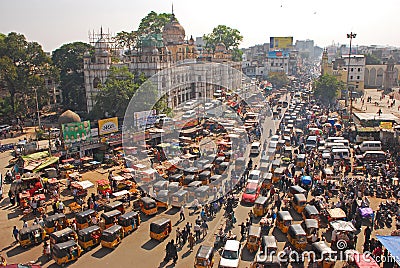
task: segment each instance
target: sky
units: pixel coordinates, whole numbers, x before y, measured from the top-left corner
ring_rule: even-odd
[[[104,31],[113,34],[122,31],[129,31],[136,30],[142,18],[152,11],[159,13],[170,13],[173,4],[175,15],[185,29],[187,38],[200,36],[211,32],[215,26],[222,24],[239,30],[244,37],[240,47],[247,47],[257,44],[268,43],[271,36],[293,36],[294,40],[312,39],[319,47],[326,47],[334,43],[348,44],[347,33],[353,32],[357,34],[352,45],[387,45],[400,47],[400,18],[399,14],[400,6],[398,0],[382,0],[378,1],[366,0],[338,0],[334,1],[320,0],[247,0],[243,1],[233,0],[205,0],[201,1],[185,0],[79,0],[0,0],[0,32],[7,34],[13,31],[24,34],[28,40],[40,43],[45,51],[52,51],[64,44],[76,41],[89,42],[88,32],[95,31],[99,32],[102,25]]]

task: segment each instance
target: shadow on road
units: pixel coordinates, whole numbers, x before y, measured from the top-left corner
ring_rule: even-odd
[[[280,228],[274,227],[272,234],[274,237],[275,235],[276,240],[279,242],[286,242],[287,240],[287,238],[285,234],[280,231],[282,230],[278,229]]]
[[[29,248],[26,248],[26,249],[19,246],[17,246],[12,249],[8,251],[7,251],[6,255],[8,256],[6,257],[12,257],[20,254],[25,252],[29,250]]]
[[[247,249],[247,247],[245,247],[244,249],[243,247],[242,253],[241,260],[246,261],[253,261],[254,259],[254,257],[257,251],[256,251],[252,253]]]
[[[164,212],[166,213],[164,214],[171,215],[175,215],[179,210],[179,208],[173,207],[168,210]]]
[[[7,219],[9,220],[19,217],[21,215],[20,211],[16,210],[16,211],[11,212],[7,214]]]
[[[156,246],[160,244],[160,242],[153,239],[148,240],[145,244],[144,244],[140,247],[146,250],[151,250],[155,248]]]
[[[104,257],[113,251],[113,250],[108,248],[104,248],[102,247],[92,254],[91,255],[91,256],[99,259]]]

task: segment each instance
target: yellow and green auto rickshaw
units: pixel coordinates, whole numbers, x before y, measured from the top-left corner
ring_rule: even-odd
[[[259,249],[261,236],[261,228],[260,226],[250,225],[248,232],[246,245],[247,249],[251,252],[255,252]]]
[[[292,199],[291,203],[293,208],[297,213],[301,214],[303,211],[306,205],[307,200],[304,194],[295,194]]]
[[[268,172],[269,173],[262,173],[261,178],[262,180],[262,184],[261,188],[263,189],[270,190],[270,189],[273,184],[272,185],[272,180],[273,174]]]
[[[302,194],[306,195],[307,193],[307,191],[303,188],[302,187],[297,185],[294,185],[289,187],[288,197],[292,197],[296,194]]]
[[[208,203],[209,195],[210,191],[210,187],[208,185],[204,185],[195,189],[195,198],[197,198],[199,202],[204,203]]]
[[[201,181],[203,185],[207,185],[209,182],[211,175],[211,171],[205,170],[201,172],[198,177],[199,181]]]
[[[285,169],[281,167],[275,169],[273,174],[272,181],[274,183],[276,183],[280,181],[282,176],[284,175]]]
[[[304,229],[306,233],[308,242],[313,242],[313,236],[315,233],[317,239],[319,235],[319,225],[317,220],[315,219],[307,219],[305,220],[304,221]]]
[[[100,239],[102,232],[100,227],[96,225],[93,225],[78,231],[78,243],[81,247],[83,250],[88,251],[100,244]]]
[[[21,247],[26,248],[30,246],[40,244],[45,239],[46,233],[42,227],[40,225],[36,224],[28,227],[22,228],[19,232],[18,240]]]
[[[299,168],[303,168],[305,167],[305,163],[306,155],[304,154],[298,154],[296,158],[296,167]]]
[[[150,236],[151,238],[156,240],[161,241],[165,238],[171,233],[172,229],[172,227],[171,220],[166,218],[162,218],[158,220],[151,223],[150,226]]]
[[[212,268],[214,263],[214,248],[209,246],[201,245],[198,250],[196,254],[194,267],[197,268]]]
[[[112,226],[103,231],[103,232],[100,239],[102,247],[110,248],[111,249],[115,249],[121,242],[124,237],[124,230],[122,226],[116,224]]]
[[[172,207],[179,207],[179,208],[186,205],[188,202],[188,195],[189,197],[188,191],[181,189],[171,195],[171,203]]]
[[[68,263],[76,260],[81,256],[82,250],[80,246],[74,241],[73,240],[69,240],[63,243],[55,244],[52,250],[52,256],[54,260],[58,265],[63,266]]]
[[[168,209],[169,199],[169,190],[161,190],[157,192],[156,200],[157,206],[157,208],[163,208]]]
[[[255,216],[257,217],[261,217],[265,215],[268,211],[268,198],[263,196],[259,196],[256,200],[253,207],[253,211]]]
[[[307,244],[307,239],[306,234],[304,230],[301,226],[300,224],[294,224],[290,226],[288,230],[288,240],[297,250],[301,250],[302,251],[306,248]]]
[[[104,212],[108,212],[114,210],[118,210],[122,213],[121,214],[125,213],[125,209],[123,203],[119,201],[114,201],[109,203],[104,206]]]
[[[276,255],[278,254],[278,250],[277,243],[275,236],[271,235],[267,236],[262,236],[261,243],[261,253],[262,251],[263,255],[270,256]]]
[[[77,241],[78,239],[78,237],[75,231],[68,227],[59,231],[54,232],[49,235],[50,241],[50,246],[52,247],[56,244],[65,242],[72,239],[72,240]]]
[[[304,209],[303,212],[303,218],[304,220],[309,219],[316,219],[319,223],[320,221],[320,214],[316,207],[313,205],[311,205],[307,204]]]
[[[139,213],[132,211],[119,216],[118,220],[118,224],[123,227],[124,231],[125,234],[129,234],[138,228],[141,222]]]
[[[68,224],[66,217],[63,213],[56,213],[53,215],[47,216],[44,220],[44,227],[46,234],[49,234],[55,231],[60,230],[66,227]]]
[[[153,199],[149,197],[142,197],[141,200],[141,211],[146,215],[153,215],[157,214],[157,202]]]
[[[333,250],[323,241],[318,241],[320,242],[316,242],[312,243],[312,250],[315,254],[315,258],[314,262],[317,262],[318,267],[325,268],[333,268],[335,265],[335,261],[334,257],[337,252]]]
[[[91,224],[92,226],[92,217],[97,217],[97,213],[96,211],[92,209],[88,209],[88,210],[83,211],[76,214],[75,217],[77,229],[80,230],[89,227]]]
[[[282,232],[286,234],[288,231],[290,225],[291,227],[293,220],[293,219],[289,212],[287,211],[279,211],[277,214],[276,222],[277,226]]]
[[[121,214],[122,213],[118,210],[111,210],[113,211],[105,212],[102,215],[101,213],[101,218],[99,226],[103,229],[106,229],[112,226],[117,223],[118,219],[118,218]]]

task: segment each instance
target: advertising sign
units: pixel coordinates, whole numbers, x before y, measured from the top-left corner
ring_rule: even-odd
[[[98,121],[99,133],[99,135],[103,135],[111,133],[118,132],[118,119],[117,117],[113,117],[111,118],[103,119]]]
[[[270,37],[270,48],[273,49],[288,49],[292,48],[293,44],[293,37]]]
[[[148,110],[150,111],[146,111],[136,112],[134,114],[134,118],[135,122],[134,125],[142,129],[148,126],[154,125],[156,121],[156,111],[154,110]]]
[[[380,122],[380,128],[383,129],[392,129],[393,125],[392,127],[392,122]]]
[[[91,140],[91,132],[90,121],[86,121],[82,122],[77,122],[73,123],[63,124],[62,127],[63,136],[65,144],[69,144],[92,141]]]

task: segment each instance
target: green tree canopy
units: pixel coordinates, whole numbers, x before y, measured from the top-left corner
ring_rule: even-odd
[[[314,93],[315,98],[321,101],[322,103],[327,104],[332,104],[336,102],[337,96],[339,92],[340,91],[344,89],[345,87],[344,83],[341,81],[337,80],[337,78],[331,75],[325,74],[321,76],[313,83]]]
[[[364,54],[366,61],[366,65],[377,65],[381,64],[381,60],[376,56],[372,54],[371,54],[367,53],[369,54]]]
[[[141,21],[138,28],[137,32],[138,36],[150,34],[155,33],[162,33],[162,30],[165,25],[169,22],[170,22],[173,15],[172,14],[164,13],[157,14],[156,12],[152,11],[144,17]]]
[[[206,34],[202,37],[206,43],[206,47],[214,51],[217,44],[219,43],[223,43],[227,49],[233,51],[233,60],[238,61],[242,61],[241,54],[242,56],[242,51],[238,49],[239,43],[243,40],[243,36],[241,35],[239,30],[231,28],[225,25],[219,25],[213,29],[213,30],[210,34]]]
[[[60,87],[63,93],[63,105],[71,109],[78,110],[85,110],[86,103],[85,98],[84,78],[83,67],[83,59],[84,53],[88,51],[92,53],[93,51],[93,47],[87,43],[79,42],[76,42],[63,45],[52,53],[52,58],[54,65],[58,68],[60,75]]]
[[[127,49],[130,51],[135,47],[137,46],[138,38],[138,33],[137,31],[125,32],[127,31],[122,31],[118,33],[117,33],[113,40],[115,40],[118,47],[123,49]]]
[[[278,73],[270,73],[267,80],[272,83],[275,88],[281,88],[285,86],[289,83],[289,80],[287,76],[284,72],[280,72]]]

